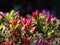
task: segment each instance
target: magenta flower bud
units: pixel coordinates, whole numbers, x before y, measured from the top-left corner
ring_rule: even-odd
[[[33,18],[36,19],[39,17],[39,13],[36,9],[36,12],[33,12],[32,15]]]
[[[22,24],[21,20],[18,20],[17,24],[18,22],[18,24]]]
[[[26,18],[23,18],[22,21],[23,24],[26,24],[27,20]]]
[[[30,27],[32,23],[32,22],[33,21],[28,19],[26,23],[26,26]]]
[[[12,39],[9,43],[9,45],[15,45],[14,41]]]
[[[37,31],[36,27],[33,27],[30,31],[31,34],[33,34]]]
[[[8,29],[7,34],[10,35],[11,33],[10,29],[9,31]]]
[[[22,31],[23,29],[26,33],[27,29],[26,31],[27,28],[25,24],[21,29]]]
[[[54,18],[51,18],[51,22],[53,22],[54,24],[58,21]]]

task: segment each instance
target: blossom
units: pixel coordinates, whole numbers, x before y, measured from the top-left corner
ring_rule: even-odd
[[[31,34],[34,34],[37,30],[36,26],[35,28],[34,26],[30,31]]]
[[[28,19],[26,23],[26,26],[30,27],[32,24],[32,20],[30,20]]]
[[[54,18],[51,18],[51,22],[53,22],[54,24],[58,21]]]
[[[9,24],[8,23],[4,23],[5,26],[8,27],[9,27]]]
[[[27,31],[27,28],[25,24],[21,29],[22,30]]]
[[[6,14],[7,18],[9,14],[9,13],[8,11]]]
[[[39,13],[36,9],[36,12],[33,12],[32,15],[33,18],[36,19],[39,17]]]
[[[45,23],[48,24],[51,22],[51,18],[49,17],[47,18]]]
[[[7,34],[10,35],[11,33],[10,29],[9,31],[8,29]]]
[[[11,40],[9,43],[5,42],[3,42],[3,45],[15,45],[14,41]]]
[[[13,26],[16,26],[17,25],[17,21],[16,20],[12,20],[11,22]]]
[[[22,39],[22,42],[26,45],[28,45],[30,42],[31,41],[30,37],[25,37],[25,35]]]
[[[25,24],[26,24],[27,20],[27,18],[22,18],[22,23]]]
[[[22,21],[20,20],[19,19],[17,23],[19,24],[22,24]]]
[[[43,11],[42,9],[42,14],[45,15],[46,15],[47,11],[44,9]]]
[[[19,14],[19,11],[17,11],[17,13],[16,11],[14,15],[17,16],[15,15]]]

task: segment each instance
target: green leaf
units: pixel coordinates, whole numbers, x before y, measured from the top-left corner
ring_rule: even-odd
[[[10,41],[7,37],[6,40],[6,42],[9,42]]]
[[[14,29],[12,24],[9,25],[12,30]]]
[[[48,34],[48,38],[51,36],[52,32],[48,31],[47,36]]]
[[[6,31],[5,30],[5,26],[2,24],[1,23],[2,32]]]
[[[13,19],[14,17],[14,12],[16,11],[13,10],[9,13],[11,14],[7,17],[10,19]]]
[[[15,26],[15,30],[21,28],[21,25],[18,24]]]

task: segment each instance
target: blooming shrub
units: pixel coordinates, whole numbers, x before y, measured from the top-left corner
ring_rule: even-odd
[[[40,13],[37,9],[35,13],[34,11],[32,14],[32,16],[23,17],[21,16],[20,15],[18,11],[16,13],[13,9],[10,13],[6,13],[0,12],[0,45],[60,45],[60,22],[56,17],[52,17],[54,16],[48,11],[44,10]]]

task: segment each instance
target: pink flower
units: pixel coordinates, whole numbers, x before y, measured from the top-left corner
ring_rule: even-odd
[[[0,19],[3,19],[3,17],[4,16],[0,15]]]
[[[30,37],[24,37],[23,36],[22,41],[25,45],[28,45],[30,43],[31,39]]]
[[[36,26],[35,28],[34,26],[30,31],[31,34],[34,34],[37,30]]]
[[[36,19],[39,17],[39,13],[36,9],[36,12],[33,12],[32,15],[33,18]]]
[[[23,24],[26,24],[27,20],[26,18],[23,18],[22,21]]]
[[[51,18],[51,22],[53,22],[54,24],[58,21],[54,18]]]
[[[7,34],[10,35],[11,33],[10,29],[9,31],[8,29]]]
[[[17,23],[19,24],[22,24],[22,21],[20,20],[19,19]]]
[[[11,22],[13,26],[16,26],[17,25],[17,21],[16,20],[12,20],[12,22]]]
[[[28,19],[26,23],[26,26],[30,27],[32,23],[32,22],[33,21]]]
[[[25,24],[21,29],[22,30],[26,31],[27,28]]]
[[[9,45],[15,45],[14,41],[11,40],[9,43]]]
[[[4,45],[15,45],[14,41],[11,40],[9,43],[5,42],[1,43]]]

